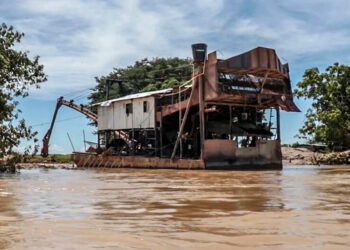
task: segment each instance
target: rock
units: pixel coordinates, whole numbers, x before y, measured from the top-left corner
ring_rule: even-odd
[[[338,165],[350,164],[350,150],[342,152],[336,152],[326,154],[322,153],[316,153],[307,148],[298,148],[286,147],[282,147],[282,159],[294,165],[321,165],[319,164],[328,165]]]

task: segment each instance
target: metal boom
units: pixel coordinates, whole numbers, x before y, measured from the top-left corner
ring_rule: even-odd
[[[97,114],[96,114],[85,107],[81,104],[82,105],[77,105],[73,103],[73,100],[69,101],[64,100],[62,95],[61,97],[57,99],[57,102],[53,117],[51,123],[49,130],[46,133],[43,139],[43,147],[41,151],[41,155],[44,157],[48,157],[48,150],[49,142],[56,118],[58,111],[62,105],[66,106],[75,110],[83,114],[87,117],[91,119],[95,122],[97,122]]]

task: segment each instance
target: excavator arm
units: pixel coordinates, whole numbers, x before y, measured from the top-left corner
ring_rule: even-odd
[[[51,123],[49,130],[46,133],[43,139],[43,146],[41,151],[41,155],[44,157],[48,157],[48,152],[49,142],[54,125],[58,111],[62,105],[69,107],[83,114],[94,121],[97,122],[97,114],[96,114],[83,106],[84,105],[77,105],[73,103],[73,100],[69,101],[64,100],[62,96],[61,97],[57,99],[57,102],[53,117]]]
[[[87,117],[91,119],[95,122],[97,122],[98,118],[97,114],[96,114],[88,109],[83,105],[82,104],[80,105],[74,104],[73,100],[69,101],[64,100],[63,96],[61,96],[61,97],[57,99],[57,102],[53,117],[51,123],[49,130],[46,133],[43,139],[43,146],[41,152],[42,157],[47,157],[49,152],[48,153],[49,147],[49,142],[54,125],[58,111],[62,105],[66,106],[75,110],[83,114]],[[128,136],[125,132],[121,131],[115,131],[115,134],[121,138],[131,147],[132,143]]]

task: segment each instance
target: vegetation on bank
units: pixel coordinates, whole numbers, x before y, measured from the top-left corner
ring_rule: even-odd
[[[299,130],[300,134],[297,138],[305,139],[312,143],[322,143],[327,145],[330,150],[334,151],[338,151],[350,149],[350,66],[335,63],[328,67],[325,72],[321,73],[318,68],[307,69],[303,76],[303,80],[297,84],[298,89],[293,92],[298,97],[302,97],[306,99],[312,100],[311,108],[307,110],[305,123],[301,129]]]
[[[35,136],[37,133],[32,128],[27,126],[24,119],[20,119],[21,110],[17,108],[20,99],[28,96],[29,88],[33,86],[39,88],[41,83],[46,81],[46,76],[43,71],[43,66],[39,62],[39,57],[29,58],[27,51],[19,51],[18,46],[24,34],[14,30],[12,26],[7,26],[5,23],[0,26],[0,159],[13,154],[13,149],[18,146],[24,140],[36,142]],[[0,162],[0,165],[8,165],[11,167],[18,158],[16,157],[7,157],[7,160]],[[36,151],[37,146],[25,148],[25,154],[32,150]]]
[[[95,78],[97,83],[96,87],[92,89],[91,95],[88,98],[91,105],[98,102],[104,101],[106,97],[106,85],[108,80],[111,80],[110,95],[110,99],[141,92],[157,90],[168,88],[185,83],[187,80],[191,79],[193,68],[191,58],[182,59],[177,57],[171,58],[158,58],[148,59],[146,58],[140,61],[137,61],[132,65],[125,68],[116,68],[110,73],[108,75]]]
[[[40,155],[37,155],[24,157],[22,162],[25,163],[65,163],[69,163],[73,162],[72,155],[70,154],[50,154],[45,158]]]
[[[64,164],[69,163],[73,163],[73,159],[71,154],[53,154],[47,155],[49,156],[45,158],[40,155],[26,155],[14,153],[1,159],[0,160],[0,173],[3,172],[11,172],[11,173],[16,171],[16,167],[19,163],[26,164],[47,164],[60,163]]]

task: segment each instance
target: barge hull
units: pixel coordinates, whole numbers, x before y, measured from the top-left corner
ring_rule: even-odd
[[[132,156],[111,156],[83,153],[74,153],[73,155],[74,161],[77,167],[84,168],[143,168],[168,169],[205,169],[205,165],[203,160],[185,159],[176,159],[172,160],[167,158],[152,157]]]
[[[241,170],[259,170],[282,169],[282,157],[280,144],[280,140],[258,140],[255,147],[238,147],[237,142],[230,140],[205,140],[204,145],[204,158],[206,169],[218,169]]]
[[[132,156],[117,156],[102,154],[99,155],[94,153],[74,153],[73,155],[75,164],[80,168],[142,168],[165,169],[197,169],[220,170],[278,170],[282,169],[282,159],[279,141],[259,142],[257,146],[252,148],[236,148],[236,145],[226,140],[212,140],[205,143],[203,159],[174,159],[154,157]]]

